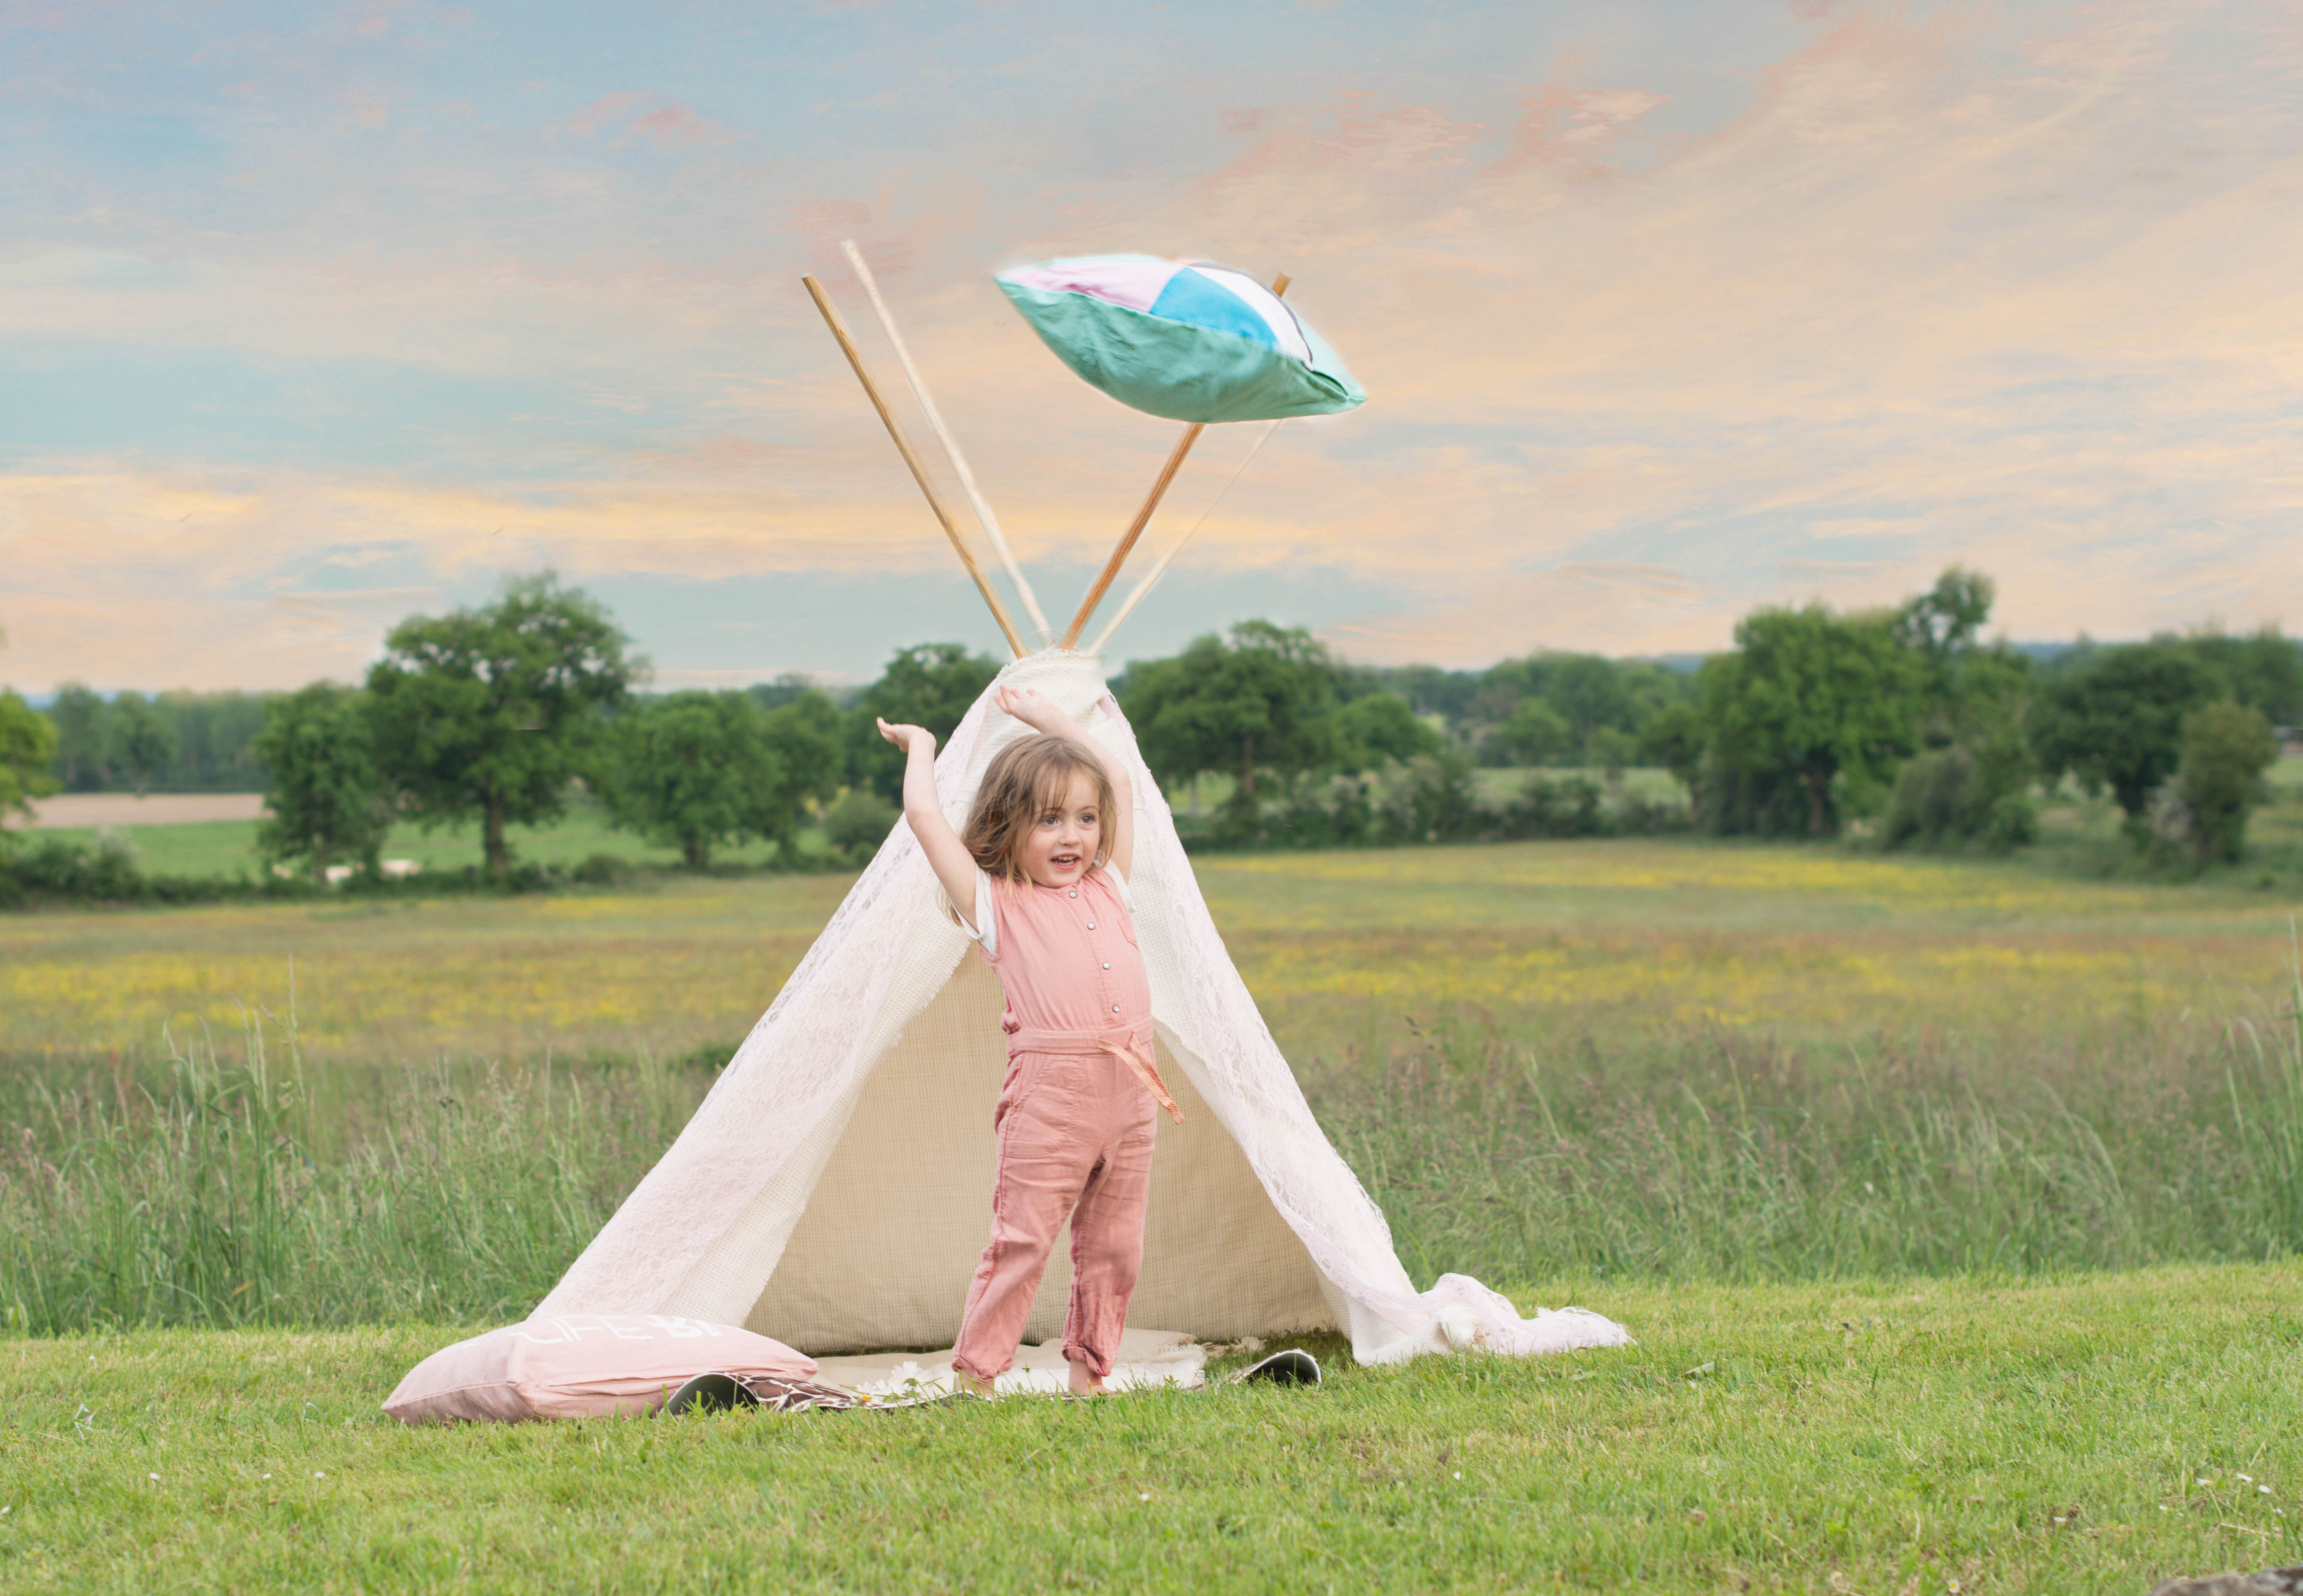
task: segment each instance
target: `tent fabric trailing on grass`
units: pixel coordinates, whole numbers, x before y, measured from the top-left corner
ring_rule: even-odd
[[[654,1312],[738,1325],[816,1354],[951,1345],[988,1226],[995,1159],[992,1110],[1007,1065],[1000,983],[949,916],[921,847],[901,821],[675,1142],[537,1310],[538,1314]],[[994,683],[1038,688],[1128,764],[1135,793],[1135,924],[1150,978],[1160,1068],[1185,1119],[1159,1127],[1141,1278],[1129,1322],[1211,1338],[1339,1328],[1364,1364],[1474,1347],[1526,1354],[1628,1342],[1621,1326],[1574,1307],[1523,1319],[1502,1296],[1455,1274],[1419,1295],[1396,1256],[1382,1214],[1324,1136],[1215,930],[1166,806],[1092,656],[1052,648],[1009,663]],[[993,705],[987,689],[937,759],[938,795],[957,826],[992,755],[1028,730]],[[1031,1342],[1059,1333],[1069,1285],[1068,1237],[1059,1239],[1025,1334]]]

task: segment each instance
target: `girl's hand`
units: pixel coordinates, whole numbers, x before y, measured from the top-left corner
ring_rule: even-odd
[[[927,752],[932,754],[935,744],[934,737],[924,728],[910,724],[891,724],[883,719],[877,719],[878,730],[883,739],[910,755],[915,739],[924,744]]]
[[[995,694],[995,703],[1005,712],[1033,729],[1046,734],[1061,735],[1070,723],[1069,719],[1052,700],[1034,688],[1003,686]]]

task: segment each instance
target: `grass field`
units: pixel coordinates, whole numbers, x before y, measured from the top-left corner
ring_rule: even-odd
[[[1835,1049],[1877,1035],[2056,1047],[2182,1020],[2261,1019],[2282,984],[2291,904],[2257,891],[2077,881],[1995,864],[1666,840],[1534,844],[1206,858],[1194,868],[1229,948],[1289,1054],[1302,1064],[1396,1046],[1410,1021],[1464,1014],[1549,1051],[1717,1026]],[[719,880],[670,876],[633,888],[534,898],[370,901],[0,916],[0,1051],[49,1058],[154,1053],[164,1025],[237,1027],[244,1006],[287,1011],[291,962],[305,1043],[331,1064],[403,1063],[446,1055],[517,1061],[732,1049],[848,889],[845,875]]]
[[[1753,1288],[1549,1286],[1534,1301],[1574,1296],[1636,1327],[1638,1347],[1544,1360],[1426,1359],[1402,1369],[1359,1370],[1320,1342],[1331,1379],[1315,1393],[1234,1388],[1076,1404],[1022,1400],[846,1415],[712,1417],[409,1432],[375,1412],[398,1374],[455,1332],[413,1325],[340,1331],[150,1332],[0,1345],[0,1590],[971,1590],[1317,1591],[1552,1590],[2138,1592],[2167,1574],[2293,1561],[2303,1475],[2293,1414],[2303,1398],[2295,1268],[2229,1265],[2022,1284],[1926,1281]]]
[[[1315,1396],[1240,1391],[767,1422],[740,1418],[416,1435],[381,1422],[375,1402],[425,1351],[531,1304],[651,1161],[847,890],[843,876],[654,877],[617,891],[0,916],[0,1310],[20,1335],[0,1342],[0,1589],[691,1588],[1547,1588],[2141,1591],[2162,1573],[2294,1560],[2297,1239],[2303,1238],[2303,1060],[2290,902],[2244,884],[2096,881],[2015,865],[1665,840],[1211,857],[1195,866],[1220,929],[1331,1135],[1384,1206],[1413,1275],[1464,1268],[1544,1304],[1573,1299],[1629,1323],[1638,1349],[1524,1364],[1429,1360],[1402,1372],[1348,1368]]]

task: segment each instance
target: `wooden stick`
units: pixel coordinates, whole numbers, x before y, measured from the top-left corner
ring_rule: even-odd
[[[864,388],[908,469],[918,484],[970,577],[986,602],[1016,657],[1022,658],[1027,651],[1003,604],[988,582],[957,528],[950,512],[872,378],[843,321],[814,275],[801,278]]]
[[[1161,576],[1216,508],[1275,433],[1279,420],[1270,421],[1241,463],[1202,515],[1155,563],[1143,578],[1084,652],[1100,655],[1112,636],[1159,581]]]
[[[1012,582],[1023,605],[1043,646],[1051,640],[1054,634],[1004,536],[1001,527],[982,493],[971,469],[928,391],[861,252],[853,241],[843,241],[841,247],[861,283],[932,428],[940,440],[982,528]]]
[[[1066,650],[1074,649],[1084,628],[1114,581],[1189,452],[1207,424],[1194,423],[1189,425],[1169,456],[1137,515],[1112,553],[1074,616],[1059,646]],[[1282,296],[1292,280],[1284,273],[1275,279],[1272,289],[1275,296]]]
[[[1066,650],[1074,648],[1088,620],[1109,588],[1206,424],[1190,424],[1169,455],[1141,509],[1107,561],[1068,626],[1059,646]]]

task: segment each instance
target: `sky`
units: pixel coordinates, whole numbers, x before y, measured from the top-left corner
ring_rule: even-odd
[[[1179,427],[1122,408],[1071,376],[1005,303],[994,271],[1055,255],[1137,250],[1292,275],[1289,300],[1344,354],[1371,397],[1348,415],[1284,423],[1241,473],[1256,427],[1211,428],[1144,540],[1138,568],[1198,521],[1197,537],[1110,646],[1113,668],[1251,615],[1307,627],[1354,660],[1470,666],[1548,647],[1640,656],[1717,649],[1756,605],[1893,604],[1961,562],[1996,578],[1999,628],[2024,641],[2303,620],[2303,4],[1860,4],[1835,0],[1303,0],[1303,4],[0,4],[0,684],[249,689],[359,677],[398,619],[485,602],[508,576],[551,568],[610,604],[664,688],[873,676],[895,647],[944,638],[1005,651],[797,280],[819,274],[922,443],[929,441],[839,243],[857,241],[1042,600],[1061,621],[1151,484]]]

